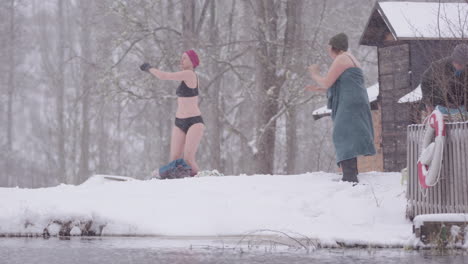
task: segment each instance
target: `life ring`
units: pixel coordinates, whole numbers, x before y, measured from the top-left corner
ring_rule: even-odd
[[[431,114],[427,123],[423,141],[423,149],[417,163],[418,175],[420,185],[424,188],[428,188],[437,184],[439,178],[442,165],[444,145],[445,145],[446,132],[444,119],[442,113],[438,110],[434,110]],[[434,142],[432,141],[435,136]]]

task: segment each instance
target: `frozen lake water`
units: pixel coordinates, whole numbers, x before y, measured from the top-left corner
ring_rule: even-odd
[[[203,263],[271,263],[377,263],[387,264],[394,263],[402,264],[407,263],[417,264],[446,263],[460,264],[468,262],[468,251],[451,251],[443,253],[431,250],[417,251],[411,251],[400,249],[319,249],[308,252],[303,249],[262,243],[258,244],[246,243],[239,244],[239,238],[222,239],[216,238],[193,239],[173,238],[141,237],[115,237],[83,238],[77,237],[69,239],[52,238],[48,239],[38,238],[0,238],[0,255],[1,263],[45,263],[49,264],[96,263],[137,263],[141,264],[152,263],[188,263],[192,264]]]

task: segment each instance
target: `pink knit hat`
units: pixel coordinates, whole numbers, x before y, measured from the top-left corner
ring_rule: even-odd
[[[189,50],[185,52],[189,57],[192,63],[194,68],[196,68],[199,64],[200,63],[199,58],[197,54],[194,50]]]

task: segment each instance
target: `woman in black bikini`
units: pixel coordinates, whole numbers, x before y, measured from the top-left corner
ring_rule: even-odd
[[[180,63],[181,72],[164,72],[152,67],[149,63],[145,63],[140,66],[141,70],[149,72],[161,80],[176,80],[181,82],[176,91],[178,105],[175,120],[175,124],[172,130],[170,157],[170,162],[182,158],[183,158],[192,169],[191,176],[195,176],[199,172],[199,168],[195,160],[195,155],[204,132],[205,127],[198,104],[198,97],[199,93],[198,88],[199,83],[198,78],[194,70],[199,64],[199,59],[197,54],[192,49],[183,53]]]

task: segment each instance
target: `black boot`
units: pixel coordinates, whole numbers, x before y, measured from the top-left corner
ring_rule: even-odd
[[[343,176],[342,181],[357,183],[359,182],[357,177],[358,173],[357,162],[357,158],[351,158],[353,159],[344,160],[340,162],[340,166],[341,166],[343,172]]]

